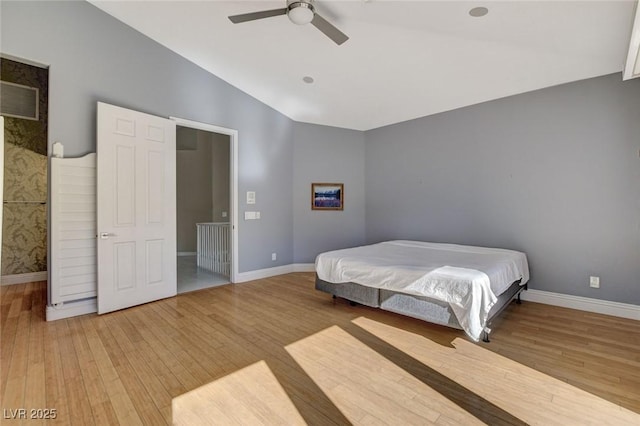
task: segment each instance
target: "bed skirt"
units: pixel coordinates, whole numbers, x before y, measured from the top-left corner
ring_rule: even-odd
[[[316,274],[315,288],[319,290],[350,301],[404,315],[433,323],[458,329],[462,329],[456,317],[448,303],[429,298],[400,293],[388,290],[369,287],[354,283],[332,283],[321,280]],[[526,284],[521,285],[521,279],[511,284],[509,288],[497,297],[497,301],[490,310],[483,337],[483,341],[488,341],[491,323],[522,290],[526,289]]]

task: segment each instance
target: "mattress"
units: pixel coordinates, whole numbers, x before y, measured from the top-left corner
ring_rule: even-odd
[[[499,296],[514,282],[520,280],[523,286],[529,279],[528,263],[525,254],[517,251],[491,248],[400,240],[322,253],[316,259],[316,273],[321,280],[333,283],[353,282],[364,286],[433,299],[448,303],[462,328],[475,340],[479,339],[490,311]]]

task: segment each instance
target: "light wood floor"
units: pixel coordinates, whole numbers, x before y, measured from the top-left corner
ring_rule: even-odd
[[[313,274],[297,273],[252,282],[208,289],[102,316],[90,315],[47,323],[43,320],[47,286],[44,282],[1,287],[1,320],[0,423],[14,425],[21,421],[7,419],[18,409],[56,409],[56,424],[191,424],[199,418],[214,424],[242,423],[319,424],[619,424],[640,424],[640,322],[531,303],[512,304],[493,325],[492,343],[471,343],[462,332],[362,306],[354,306],[313,289]]]

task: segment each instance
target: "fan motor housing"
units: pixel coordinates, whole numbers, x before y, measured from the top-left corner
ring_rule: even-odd
[[[293,4],[297,3],[301,3],[307,5],[306,7],[309,7],[313,9],[313,0],[287,0],[287,6],[288,8],[292,6]],[[293,7],[297,7],[299,6],[295,6]]]
[[[290,20],[294,23],[300,25],[306,24],[310,22],[313,18],[315,14],[315,10],[311,0],[287,0],[287,14]]]

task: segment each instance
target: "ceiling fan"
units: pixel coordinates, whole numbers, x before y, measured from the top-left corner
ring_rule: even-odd
[[[266,18],[283,15],[287,15],[290,20],[295,24],[302,25],[310,23],[318,29],[337,44],[340,45],[349,39],[348,37],[334,26],[316,13],[312,0],[287,0],[287,7],[279,9],[267,10],[237,15],[229,16],[229,19],[235,24]]]

